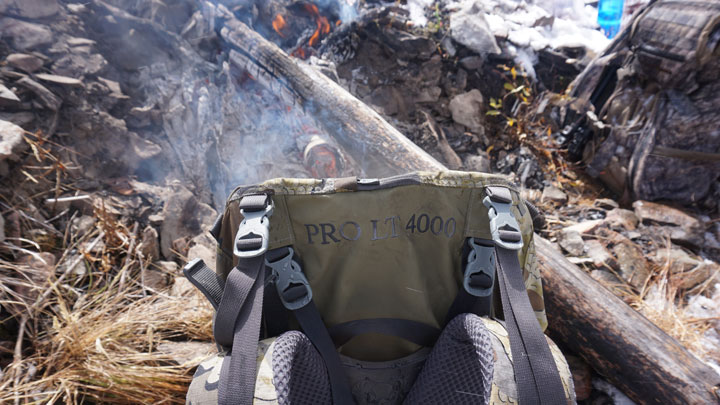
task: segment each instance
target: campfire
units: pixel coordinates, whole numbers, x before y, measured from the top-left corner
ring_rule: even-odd
[[[212,310],[181,274],[181,264],[195,256],[213,264],[215,245],[207,233],[232,188],[273,178],[379,178],[413,171],[468,170],[508,175],[517,183],[523,196],[546,212],[546,225],[536,229],[537,256],[544,275],[550,336],[568,352],[579,400],[601,401],[621,390],[636,402],[662,398],[703,403],[718,380],[720,324],[720,225],[715,182],[695,205],[625,200],[587,172],[567,151],[578,149],[569,139],[571,110],[588,101],[568,98],[568,85],[592,70],[609,41],[585,19],[589,6],[562,12],[523,2],[511,9],[497,1],[482,7],[472,1],[405,2],[307,1],[281,0],[250,2],[92,0],[86,3],[14,0],[0,6],[0,136],[0,174],[3,184],[0,206],[0,402],[182,402],[193,370],[205,354],[212,353]],[[602,129],[602,123],[590,120],[582,125]],[[630,375],[646,378],[643,387]]]

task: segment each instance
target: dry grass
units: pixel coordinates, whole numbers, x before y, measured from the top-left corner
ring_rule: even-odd
[[[0,381],[0,402],[43,403],[79,403],[89,400],[107,403],[183,403],[192,365],[175,363],[168,354],[155,351],[162,343],[177,340],[193,340],[210,341],[211,307],[192,290],[184,296],[171,296],[166,291],[148,295],[138,279],[139,259],[131,261],[116,272],[103,270],[106,264],[113,261],[106,249],[93,254],[84,251],[83,260],[88,272],[84,280],[89,284],[78,287],[59,282],[51,276],[43,286],[29,282],[37,270],[4,262],[1,267],[4,279],[2,305],[12,305],[20,319],[28,325],[23,341],[28,345],[26,350],[17,351],[14,363],[6,369]],[[51,291],[43,304],[34,305],[27,302],[28,295],[40,303],[43,287]],[[15,285],[24,285],[36,290],[36,294],[17,295]],[[27,356],[21,356],[25,352],[32,352]]]
[[[39,221],[27,207],[27,201],[41,207],[43,199],[74,191],[72,179],[64,175],[65,165],[51,153],[51,146],[36,134],[29,134],[27,141],[31,147],[23,167],[24,183],[29,191],[35,187],[46,190],[29,198],[7,186],[0,196],[5,215],[17,213],[23,229],[42,229],[46,231],[38,239],[8,238],[0,247],[0,304],[9,317],[0,318],[0,339],[14,339],[14,347],[2,346],[0,360],[11,363],[0,371],[0,403],[183,403],[195,361],[180,361],[166,351],[157,350],[165,343],[183,341],[211,341],[212,308],[194,287],[181,294],[167,289],[156,291],[143,284],[141,274],[151,263],[143,257],[137,224],[132,218],[121,218],[106,211],[102,201],[95,204],[94,227],[82,234],[75,234],[72,225],[72,209],[57,214],[66,218],[64,231],[56,231],[51,220]]]

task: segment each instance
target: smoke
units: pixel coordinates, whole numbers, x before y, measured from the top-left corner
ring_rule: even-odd
[[[241,69],[231,59],[232,49],[225,44],[219,34],[222,27],[223,13],[231,12],[237,18],[256,27],[271,22],[257,20],[266,15],[258,9],[269,7],[269,3],[248,0],[206,1],[184,1],[179,16],[176,9],[148,7],[146,3],[135,0],[112,0],[118,8],[109,16],[89,15],[88,21],[95,29],[96,38],[107,59],[121,70],[123,87],[130,89],[134,101],[159,117],[159,125],[138,133],[162,146],[162,157],[155,162],[145,162],[141,168],[141,177],[170,180],[174,178],[192,184],[199,193],[207,193],[215,206],[220,209],[230,191],[240,184],[254,184],[273,177],[310,177],[309,169],[303,164],[304,150],[314,137],[330,141],[319,119],[308,113],[285,87],[260,72]],[[349,0],[323,0],[314,2],[322,11],[335,14],[345,23],[357,17],[356,2]]]

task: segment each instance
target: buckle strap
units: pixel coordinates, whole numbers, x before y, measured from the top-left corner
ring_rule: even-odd
[[[211,269],[206,265],[202,259],[196,258],[187,264],[183,269],[183,273],[190,282],[203,293],[216,311],[217,311],[220,304],[225,286],[225,282]]]
[[[264,271],[264,257],[255,257],[257,258],[243,259],[239,260],[237,267],[233,268],[228,275],[222,297],[218,306],[213,329],[215,339],[218,344],[225,347],[231,347],[233,343],[233,334],[236,321],[240,313],[245,306],[252,305],[248,300],[248,296],[254,284]]]
[[[249,258],[258,256],[263,254],[267,251],[269,239],[269,217],[273,214],[274,206],[269,195],[251,195],[243,196],[239,203],[240,209],[243,219],[239,226],[234,242],[233,253],[239,258]]]
[[[280,253],[287,252],[286,254],[278,259],[272,258],[265,260],[265,266],[272,268],[272,278],[274,278],[279,297],[283,305],[290,310],[297,310],[309,304],[312,300],[312,290],[306,277],[302,271],[299,264],[294,260],[294,250],[289,247],[272,250],[272,255],[267,256],[276,256]]]
[[[483,245],[482,240],[473,238],[468,238],[468,244],[471,249],[468,258],[464,274],[463,285],[464,289],[470,294],[476,297],[486,297],[492,294],[495,278],[495,261],[494,247],[491,241],[486,241]],[[487,242],[491,243],[488,246]]]
[[[520,404],[563,404],[567,402],[564,387],[554,360],[546,339],[535,316],[528,297],[517,252],[497,246],[496,251],[499,282],[503,312],[511,348],[515,378],[518,388],[518,399]]]
[[[483,200],[483,204],[489,209],[488,214],[490,218],[490,229],[493,240],[497,245],[506,249],[515,250],[520,250],[523,246],[522,236],[519,225],[515,217],[511,211],[512,201],[510,190],[504,187],[498,187],[490,186],[485,188],[487,196]]]
[[[272,269],[272,277],[276,285],[279,297],[284,306],[292,311],[303,331],[319,352],[327,369],[332,392],[333,404],[342,405],[354,403],[350,386],[345,376],[338,353],[318,310],[312,300],[312,290],[298,262],[294,260],[294,251],[290,246],[269,251],[266,256],[265,265]]]
[[[241,211],[252,212],[265,210],[272,202],[270,196],[267,194],[252,194],[250,195],[246,195],[242,197],[239,203],[239,207]]]

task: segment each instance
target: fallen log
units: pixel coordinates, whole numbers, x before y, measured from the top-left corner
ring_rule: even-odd
[[[544,284],[544,296],[551,337],[563,342],[566,347],[579,354],[598,372],[638,403],[707,404],[720,402],[720,375],[700,361],[676,341],[605,288],[576,266],[571,263],[545,239],[536,235],[535,242]]]
[[[311,66],[290,57],[274,44],[266,40],[237,19],[228,18],[220,32],[221,37],[231,45],[231,63],[257,77],[268,76],[280,83],[315,117],[319,117],[318,122],[361,166],[365,177],[383,177],[420,169],[437,171],[445,169],[443,165],[429,155],[389,124],[376,112]]]
[[[546,305],[550,321],[549,334],[583,356],[594,369],[634,400],[643,403],[717,403],[720,376],[691,354],[681,345],[570,262],[541,237],[536,236],[536,249],[545,282]],[[391,173],[421,170],[446,170],[444,166],[411,142],[370,108],[310,66],[296,62],[281,50],[236,20],[228,20],[220,35],[234,47],[235,58],[232,62],[256,75],[268,75],[294,94],[311,112],[325,120],[326,129],[351,156],[363,157],[369,165],[365,174],[379,177]]]

